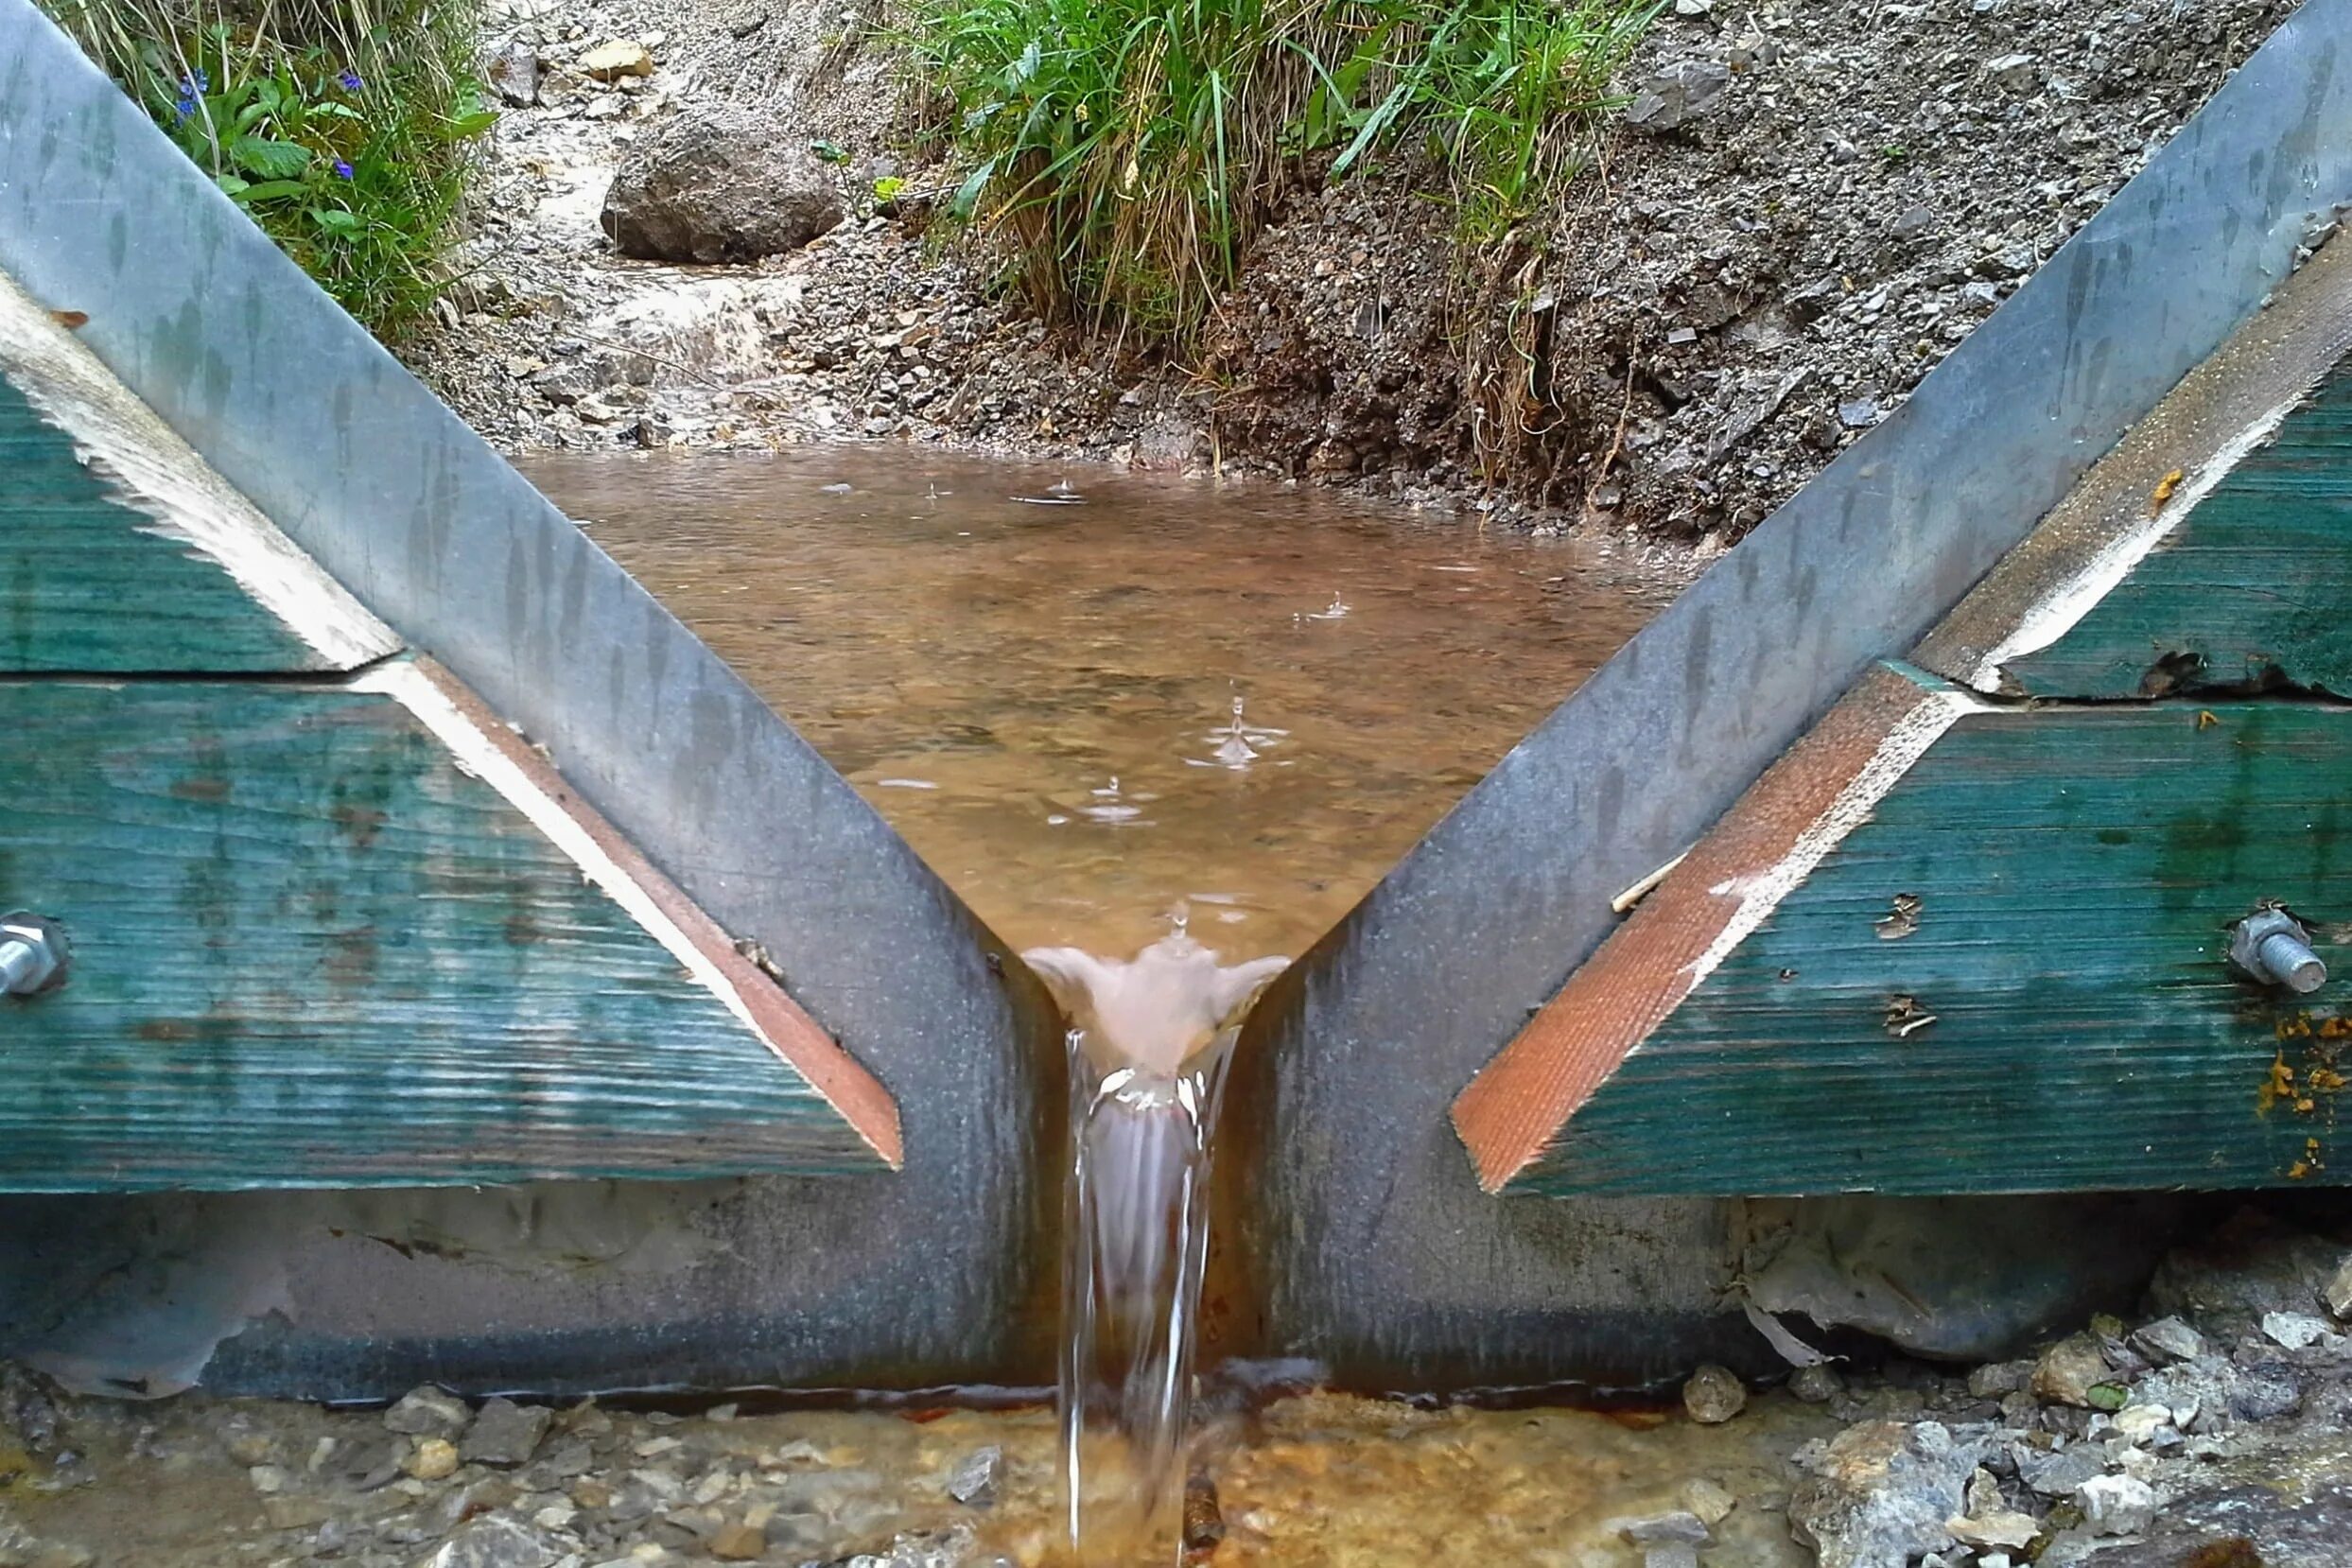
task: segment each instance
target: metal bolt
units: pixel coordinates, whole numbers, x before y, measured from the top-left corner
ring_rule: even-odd
[[[2309,945],[2309,932],[2282,910],[2269,907],[2240,921],[2233,932],[2229,952],[2232,963],[2260,981],[2286,986],[2299,994],[2308,994],[2319,988],[2328,977],[2326,966]]]
[[[20,911],[0,918],[0,993],[28,997],[61,983],[69,953],[62,932],[52,921]]]

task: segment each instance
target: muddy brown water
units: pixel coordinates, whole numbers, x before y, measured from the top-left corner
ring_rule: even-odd
[[[879,808],[991,927],[1017,948],[1064,944],[1123,956],[1166,932],[1169,912],[1188,905],[1193,935],[1234,955],[1298,951],[1335,922],[1440,814],[1670,597],[1674,584],[1599,546],[1483,532],[1473,520],[1416,518],[1309,492],[942,458],[896,447],[816,449],[770,457],[577,456],[531,459],[526,473],[747,679]],[[1247,754],[1231,746],[1236,698]]]
[[[1299,950],[1340,916],[1449,805],[1669,597],[1673,584],[1588,544],[1485,535],[1472,524],[1382,514],[1322,496],[940,460],[917,453],[830,450],[765,458],[535,460],[531,476],[793,722],[1008,941],[1124,955],[1167,932],[1171,910],[1189,906],[1192,933],[1235,956]],[[514,1522],[562,1563],[620,1567],[709,1560],[723,1527],[758,1528],[768,1563],[835,1562],[919,1532],[973,1531],[981,1553],[1033,1566],[1060,1561],[1063,1499],[1051,1411],[566,1412],[531,1465],[382,1481],[392,1461],[418,1468],[418,1440],[389,1437],[377,1413],[194,1397],[151,1405],[74,1402],[57,1437],[76,1457],[25,1455],[0,1436],[0,1559],[148,1568],[327,1560],[384,1568],[440,1562],[449,1535]],[[1767,1395],[1729,1426],[1565,1409],[1440,1410],[1313,1393],[1208,1413],[1192,1461],[1219,1499],[1193,1562],[1315,1568],[1444,1563],[1635,1568],[1620,1522],[1702,1500],[1731,1505],[1708,1561],[1788,1568],[1810,1559],[1788,1539],[1786,1455],[1834,1425],[1822,1411]],[[1005,1455],[998,1501],[977,1508],[947,1495],[947,1475],[984,1444]],[[641,1517],[612,1499],[652,1478],[676,1505]],[[45,1543],[9,1557],[19,1525]]]

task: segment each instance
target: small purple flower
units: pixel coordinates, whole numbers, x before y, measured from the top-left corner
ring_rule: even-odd
[[[200,68],[181,78],[178,86],[183,101],[194,98],[210,91],[211,84],[207,74]]]
[[[359,92],[364,86],[363,78],[355,71],[347,69],[340,73],[337,79],[347,92]]]
[[[333,163],[333,172],[340,179],[350,181],[356,178],[352,164],[344,160],[339,159]]]
[[[175,106],[178,121],[183,123],[195,114],[198,105],[193,97],[183,95],[178,100]]]

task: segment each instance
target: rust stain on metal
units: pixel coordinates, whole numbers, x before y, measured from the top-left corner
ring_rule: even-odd
[[[1886,669],[1873,670],[1749,791],[1455,1100],[1452,1118],[1488,1192],[1498,1191],[1539,1156],[1586,1100],[1691,992],[1751,899],[1796,858],[1808,835],[1817,834],[1905,723],[1952,697]]]
[[[826,1098],[894,1170],[903,1166],[904,1147],[898,1108],[887,1089],[738,947],[718,923],[654,865],[603,816],[573,792],[543,754],[500,720],[479,696],[435,661],[419,656],[415,668],[492,744],[584,830],[611,862],[644,892],[724,979],[753,1019],[764,1041]]]

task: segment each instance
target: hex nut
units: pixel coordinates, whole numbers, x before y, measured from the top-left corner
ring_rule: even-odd
[[[48,919],[22,911],[0,916],[0,991],[28,998],[62,984],[69,957],[69,947],[61,929]]]

